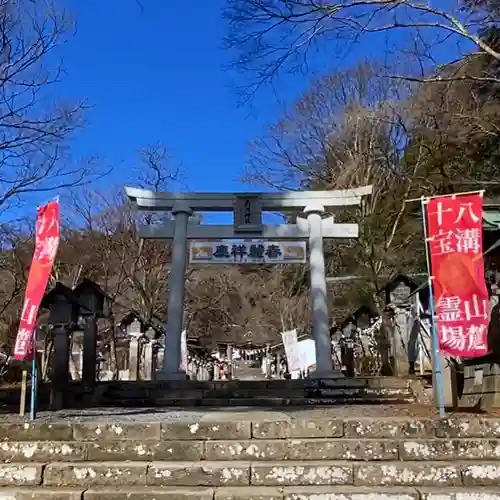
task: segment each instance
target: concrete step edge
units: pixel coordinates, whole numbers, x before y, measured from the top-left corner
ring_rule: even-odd
[[[495,466],[500,472],[500,460],[491,459],[453,460],[453,464],[442,460],[383,460],[361,461],[326,459],[302,460],[288,460],[284,459],[276,460],[256,460],[246,459],[238,460],[229,458],[225,460],[157,460],[125,461],[113,460],[60,462],[28,463],[39,467],[43,465],[45,469],[51,467],[63,468],[86,467],[140,467],[170,467],[174,468],[199,467],[213,468],[218,469],[232,466],[261,468],[266,467],[326,467],[330,466],[335,467],[378,467],[385,468],[393,466],[406,467],[426,466],[447,467],[451,465],[459,467],[470,467],[474,465],[489,466]],[[12,462],[7,464],[3,463],[0,467],[25,467],[29,464],[25,462]]]
[[[437,437],[433,435],[425,436],[398,435],[390,436],[385,435],[379,436],[373,435],[369,436],[339,435],[309,436],[296,437],[292,436],[280,437],[241,437],[213,438],[207,439],[202,436],[191,439],[174,438],[156,439],[140,439],[140,437],[122,439],[118,438],[105,438],[100,441],[80,439],[58,440],[49,438],[45,439],[15,440],[7,440],[0,442],[0,453],[5,452],[8,445],[14,448],[20,446],[32,447],[38,445],[44,445],[56,448],[66,445],[93,446],[102,446],[123,444],[133,446],[141,444],[154,446],[161,443],[165,446],[176,444],[188,446],[205,443],[210,446],[225,445],[244,443],[261,445],[298,442],[318,444],[337,443],[353,444],[361,441],[371,443],[396,443],[403,444],[408,441],[419,444],[444,444],[452,442],[461,445],[470,443],[485,444],[491,443],[500,446],[500,436],[486,437],[475,436],[469,437]],[[70,455],[65,455],[69,459]],[[64,450],[60,453],[64,454]]]
[[[270,397],[248,398],[171,398],[167,397],[155,398],[139,398],[121,402],[121,406],[132,406],[137,405],[138,401],[148,401],[155,406],[161,406],[167,404],[176,404],[188,406],[192,404],[215,405],[215,404],[224,406],[233,405],[245,406],[285,404],[311,402],[327,404],[330,402],[337,403],[364,404],[362,405],[405,402],[410,403],[415,401],[415,396],[408,394],[407,395],[389,396],[381,395],[377,397],[372,395],[351,397],[341,396],[301,397]],[[102,401],[105,405],[113,402],[113,399],[106,398]]]
[[[186,499],[211,500],[254,500],[255,498],[273,500],[311,500],[321,498],[327,498],[331,500],[373,500],[374,496],[378,500],[392,499],[397,500],[438,500],[484,499],[495,500],[500,499],[500,489],[492,487],[378,487],[375,493],[372,487],[341,486],[310,486],[276,487],[247,486],[237,487],[149,487],[145,486],[124,488],[104,486],[97,488],[52,488],[38,487],[34,488],[24,487],[0,487],[0,498],[6,498],[10,500],[140,500],[151,498],[157,500],[182,500]]]
[[[310,460],[341,461],[360,463],[401,461],[411,463],[430,460],[437,462],[449,463],[459,460],[466,462],[473,461],[500,461],[500,454],[497,450],[500,443],[500,439],[491,439],[405,438],[365,438],[361,447],[359,438],[327,437],[305,438],[213,440],[179,441],[175,440],[155,441],[145,441],[137,440],[121,441],[117,440],[58,442],[54,441],[38,442],[8,442],[0,444],[0,467],[13,463],[34,464],[59,463],[78,463],[82,466],[88,463],[115,462],[158,462],[164,460],[175,462],[228,462],[228,455],[235,461],[267,462],[271,461],[296,462],[304,455]]]

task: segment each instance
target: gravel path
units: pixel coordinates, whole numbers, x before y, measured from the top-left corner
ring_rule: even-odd
[[[140,423],[161,422],[179,422],[194,423],[203,420],[250,420],[254,421],[263,420],[278,420],[298,418],[318,418],[345,419],[368,418],[402,418],[406,417],[429,418],[438,418],[438,412],[434,407],[414,404],[406,405],[360,405],[313,408],[257,408],[253,407],[223,408],[205,408],[184,410],[163,408],[95,408],[83,410],[68,410],[53,412],[42,412],[38,414],[37,421],[44,422],[79,422],[83,421],[116,422],[136,422]],[[25,421],[19,415],[8,413],[0,414],[0,422],[16,422]],[[460,411],[448,414],[454,417],[465,417],[478,416],[477,412]],[[491,413],[482,416],[500,417],[498,413]]]

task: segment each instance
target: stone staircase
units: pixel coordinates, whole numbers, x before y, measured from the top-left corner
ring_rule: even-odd
[[[266,377],[263,375],[261,367],[257,366],[252,366],[248,363],[243,361],[238,361],[233,364],[233,374],[235,379],[244,380],[262,380]]]
[[[92,391],[85,391],[80,383],[70,384],[66,399],[66,408],[112,407],[177,407],[181,408],[204,407],[243,407],[318,406],[369,404],[396,404],[417,402],[425,397],[424,384],[421,380],[390,377],[361,377],[355,378],[283,380],[188,381],[184,380],[159,382],[143,381],[99,382]],[[0,390],[0,405],[13,411],[19,407],[20,392],[18,388]],[[49,408],[50,384],[41,384],[38,401],[41,409]]]
[[[270,411],[208,414],[196,419],[141,415],[143,421],[102,422],[86,421],[44,422],[32,424],[0,423],[0,500],[245,500],[500,500],[500,419],[464,418],[453,420],[402,418],[306,418],[306,411],[297,417]],[[165,420],[161,424],[147,418]]]
[[[240,380],[208,382],[203,381],[135,382],[113,382],[102,384],[89,396],[84,396],[85,405],[104,406],[139,406],[182,407],[237,407],[246,406],[261,407],[358,404],[386,404],[415,402],[423,392],[423,385],[421,381],[391,377],[366,377],[356,378],[285,380]]]

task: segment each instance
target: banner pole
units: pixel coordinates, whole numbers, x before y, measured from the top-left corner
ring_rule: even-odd
[[[435,318],[435,312],[431,268],[428,244],[428,240],[426,214],[426,206],[427,198],[421,197],[421,205],[423,225],[424,239],[426,262],[428,273],[429,305],[431,320],[432,357],[432,367],[436,386],[435,391],[439,412],[440,419],[445,417],[444,394],[441,369],[439,343]]]
[[[33,339],[33,357],[31,371],[31,388],[30,411],[30,420],[33,421],[36,419],[36,410],[37,390],[37,386],[38,382],[37,377],[37,338],[38,328],[35,328]]]

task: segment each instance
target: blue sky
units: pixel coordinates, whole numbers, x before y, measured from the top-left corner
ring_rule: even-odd
[[[269,88],[260,91],[252,109],[238,107],[234,81],[237,76],[223,67],[231,58],[222,48],[222,39],[226,27],[220,13],[225,0],[186,1],[156,0],[63,0],[74,13],[77,23],[77,31],[60,52],[67,72],[57,90],[58,96],[85,99],[92,108],[87,112],[88,125],[74,138],[73,149],[78,156],[97,155],[115,168],[115,173],[104,182],[116,185],[133,184],[139,149],[157,142],[168,146],[176,161],[182,164],[183,176],[188,189],[194,191],[215,191],[250,190],[239,181],[245,162],[245,154],[248,141],[264,132],[265,126],[278,118],[282,110]],[[321,52],[316,61],[318,67],[326,72],[384,52],[385,39],[383,34],[379,39],[372,37],[369,42],[349,47],[347,58],[337,51]],[[297,96],[306,84],[305,76],[298,75],[280,82],[281,98],[288,101]]]
[[[67,72],[59,87],[63,96],[85,98],[92,107],[88,112],[88,125],[73,141],[75,153],[80,155],[97,154],[117,169],[115,174],[105,182],[133,182],[138,150],[150,144],[161,143],[168,146],[176,161],[182,163],[183,176],[188,188],[195,191],[224,191],[249,189],[238,181],[245,161],[245,151],[248,141],[262,131],[264,124],[277,115],[278,107],[264,92],[259,97],[262,106],[252,110],[238,107],[233,75],[222,67],[229,61],[228,55],[220,46],[225,27],[220,15],[223,0],[176,2],[164,0],[109,0],[97,4],[95,0],[66,0],[77,19],[77,33],[62,50],[63,62]]]

